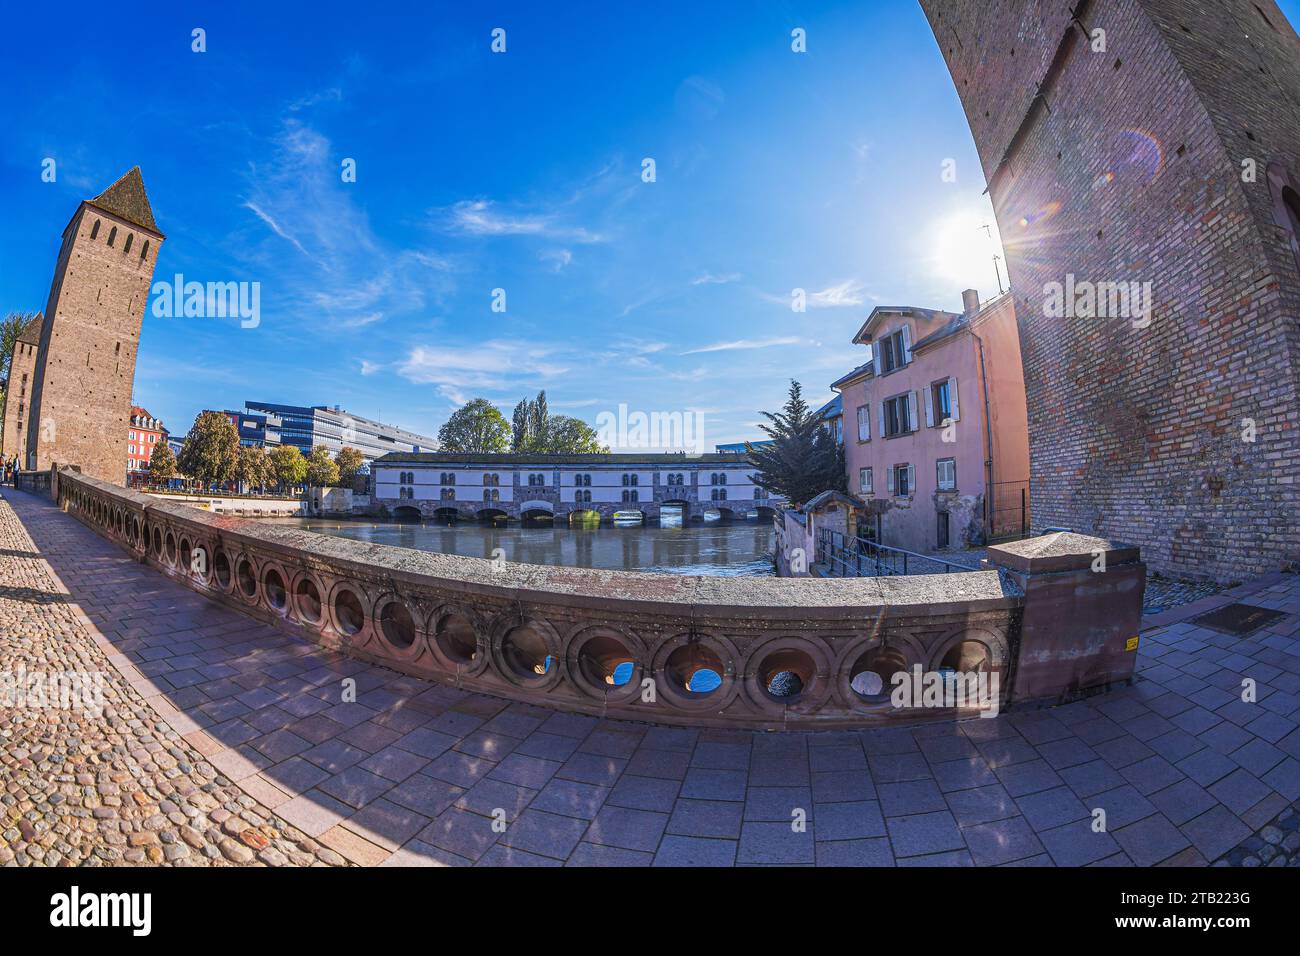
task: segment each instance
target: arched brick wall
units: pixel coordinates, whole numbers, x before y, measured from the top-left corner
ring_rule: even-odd
[[[1300,271],[1289,231],[1278,222],[1275,182],[1300,176],[1300,38],[1271,0],[920,0],[964,105],[1001,229],[1016,303],[1029,404],[1034,522],[1141,542],[1148,564],[1181,575],[1231,582],[1300,560],[1300,483],[1293,480],[1300,449]],[[1150,325],[1141,329],[1125,318],[1048,318],[1043,289],[1068,277],[1090,282],[1150,281],[1153,304]],[[1242,440],[1253,422],[1255,441]]]

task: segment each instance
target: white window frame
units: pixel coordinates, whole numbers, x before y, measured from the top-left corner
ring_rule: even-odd
[[[938,491],[954,491],[957,487],[955,458],[950,458],[938,459],[936,462],[936,480]],[[950,474],[949,480],[946,483],[943,474],[945,464]]]
[[[872,467],[863,467],[859,469],[860,487],[860,493],[865,494],[874,494],[874,479]]]
[[[870,419],[870,403],[865,403],[857,407],[858,442],[867,442],[871,440]]]

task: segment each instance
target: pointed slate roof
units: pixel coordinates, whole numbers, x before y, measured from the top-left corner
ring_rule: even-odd
[[[35,346],[39,346],[40,339],[43,322],[43,313],[37,313],[35,317],[27,323],[16,340],[21,343]]]
[[[90,200],[86,200],[87,204],[105,211],[158,235],[163,236],[154,219],[139,167],[132,168],[98,196]]]

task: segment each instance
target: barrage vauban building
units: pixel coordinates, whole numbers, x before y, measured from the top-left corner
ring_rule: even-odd
[[[702,519],[707,512],[717,512],[720,518],[772,517],[773,498],[753,481],[754,470],[742,455],[730,454],[633,454],[625,453],[558,455],[428,453],[390,453],[372,464],[372,508],[385,510],[395,518],[444,520],[565,519],[578,512],[612,518],[616,512],[639,512],[645,520],[680,514],[684,521]]]

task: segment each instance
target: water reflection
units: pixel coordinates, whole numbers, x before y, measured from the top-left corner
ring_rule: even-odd
[[[704,575],[774,575],[771,557],[774,533],[770,521],[744,521],[660,526],[653,521],[644,526],[522,527],[514,523],[503,527],[466,523],[450,526],[313,519],[263,519],[305,529],[355,539],[427,551],[487,558],[499,547],[508,561],[537,564]]]

